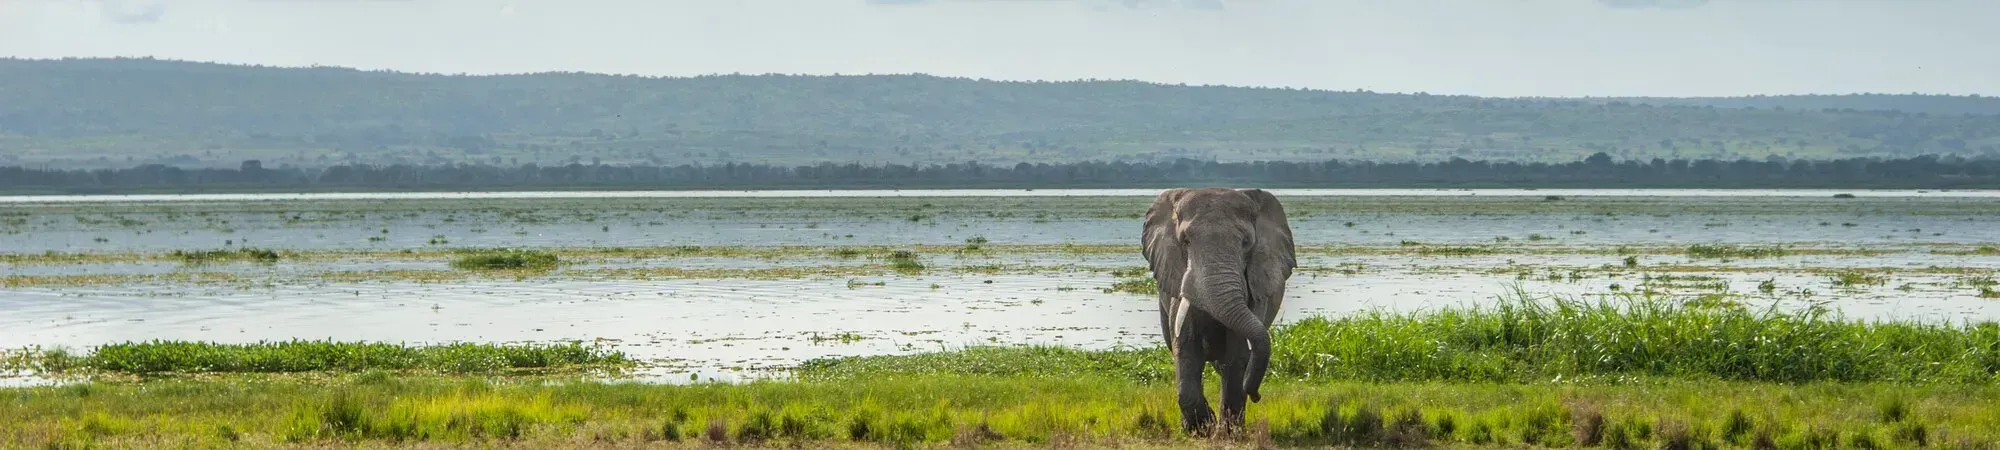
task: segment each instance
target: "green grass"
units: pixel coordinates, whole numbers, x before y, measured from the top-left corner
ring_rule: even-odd
[[[1595,301],[1532,298],[1520,293],[1490,306],[1405,314],[1374,312],[1336,318],[1310,317],[1274,329],[1271,378],[1323,381],[1527,383],[1557,380],[1645,378],[1708,379],[1797,383],[1824,381],[1861,382],[2000,383],[2000,323],[1939,324],[1848,321],[1817,308],[1786,312],[1758,310],[1722,302],[1684,302],[1671,298],[1630,295]],[[1141,381],[1167,380],[1172,368],[1160,347],[1099,351],[1044,347],[974,347],[954,352],[819,359],[804,364],[798,370],[800,378],[819,380],[860,379],[889,375],[1006,375],[1055,378],[1098,375]]]
[[[11,359],[12,365],[58,375],[74,373],[159,374],[342,372],[382,370],[446,373],[492,373],[506,370],[612,368],[632,363],[623,353],[585,346],[579,343],[517,344],[458,343],[424,346],[381,343],[295,340],[234,344],[156,340],[101,345],[82,355],[59,350],[38,351]]]
[[[554,268],[558,263],[558,256],[545,251],[533,250],[491,250],[487,251],[477,251],[461,255],[451,262],[452,267],[465,270],[542,270]]]
[[[1172,385],[1096,377],[1052,379],[982,376],[906,376],[835,382],[662,385],[567,380],[400,377],[363,374],[323,380],[273,379],[185,380],[0,389],[0,447],[193,447],[302,445],[595,447],[736,445],[770,447],[987,445],[1009,447],[1084,445],[1149,448],[1205,445],[1178,433]],[[1809,448],[1807,442],[1832,437],[1849,447],[1861,439],[1888,448],[1991,448],[2000,438],[2000,387],[1829,383],[1797,386],[1724,382],[1520,385],[1277,381],[1266,386],[1264,400],[1249,407],[1250,434],[1234,438],[1236,448],[1262,441],[1284,446],[1324,448],[1329,445],[1389,446],[1666,448],[1677,440],[1699,447],[1749,447],[1761,440],[1779,448]]]

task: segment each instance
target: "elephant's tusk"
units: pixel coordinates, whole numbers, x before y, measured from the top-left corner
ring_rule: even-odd
[[[1173,318],[1171,342],[1174,346],[1170,350],[1177,355],[1180,341],[1179,336],[1182,332],[1185,317],[1187,316],[1190,305],[1185,296],[1182,296],[1177,299],[1177,306]]]
[[[1172,333],[1170,337],[1170,352],[1177,356],[1180,342],[1179,336],[1182,332],[1184,321],[1190,306],[1186,295],[1188,282],[1192,272],[1192,258],[1185,259],[1184,270],[1177,287],[1175,312],[1172,318]]]

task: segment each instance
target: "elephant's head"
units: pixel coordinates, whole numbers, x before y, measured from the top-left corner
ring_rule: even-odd
[[[1268,366],[1271,351],[1269,329],[1280,307],[1285,284],[1296,264],[1291,233],[1283,208],[1274,196],[1259,189],[1175,189],[1160,194],[1145,218],[1144,252],[1161,284],[1163,306],[1178,309],[1183,303],[1200,309],[1235,334],[1247,340],[1251,353],[1243,388],[1251,402],[1260,400],[1258,389]],[[1178,324],[1168,324],[1169,340],[1177,339]],[[1181,314],[1173,316],[1173,321],[1181,320]]]

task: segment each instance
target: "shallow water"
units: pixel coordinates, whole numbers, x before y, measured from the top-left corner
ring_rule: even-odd
[[[64,195],[0,196],[0,203],[162,202],[187,201],[272,201],[378,199],[538,199],[561,198],[763,198],[786,197],[818,198],[877,197],[1062,197],[1085,196],[1154,196],[1165,189],[915,189],[911,190],[735,190],[449,192],[315,193],[193,194]],[[2000,190],[1839,190],[1815,189],[1266,189],[1277,196],[1553,196],[1692,197],[1828,197],[1838,194],[1849,194],[1859,197],[2000,197]]]
[[[1107,270],[1144,266],[1136,254],[1007,254],[959,257],[926,255],[932,271],[920,276],[819,276],[785,280],[637,278],[603,275],[605,269],[810,267],[869,263],[824,256],[607,258],[582,262],[550,276],[523,279],[339,282],[315,277],[330,271],[447,270],[443,260],[344,259],[222,264],[192,268],[176,262],[0,263],[0,275],[159,275],[199,269],[237,274],[241,282],[0,287],[0,349],[32,346],[82,348],[110,342],[157,339],[245,342],[299,338],[404,342],[602,341],[637,357],[664,361],[649,380],[736,379],[817,357],[913,352],[980,344],[1054,344],[1096,348],[1157,343],[1158,314],[1151,296],[1102,292],[1116,281]],[[1710,267],[1696,283],[1651,283],[1659,290],[1692,296],[1726,291],[1750,306],[1795,307],[1822,300],[1850,317],[1927,321],[2000,320],[2000,300],[1980,299],[1964,280],[2000,272],[2000,256],[1932,254],[1928,244],[1981,245],[2000,241],[2000,203],[1973,192],[1891,193],[1856,191],[1860,199],[1805,201],[1764,197],[1830,197],[1830,192],[1732,191],[1697,197],[1493,202],[1456,191],[1398,191],[1395,196],[1466,195],[1402,205],[1292,197],[1299,245],[1399,247],[1404,241],[1451,245],[1504,243],[1521,248],[1724,243],[1887,250],[1882,255],[1817,255],[1735,260],[1692,259],[1682,255],[1641,255],[1639,269],[1622,269],[1622,256],[1520,252],[1467,256],[1347,253],[1302,255],[1282,317],[1433,309],[1483,303],[1518,288],[1533,294],[1596,295],[1648,285],[1646,272],[1678,266]],[[896,200],[868,204],[828,198],[773,202],[690,201],[569,202],[562,195],[606,196],[620,193],[506,193],[526,198],[493,202],[370,203],[271,196],[175,197],[171,203],[87,204],[132,201],[133,197],[59,205],[0,199],[0,254],[154,252],[251,246],[292,250],[383,250],[470,247],[591,247],[959,244],[976,235],[996,244],[1136,244],[1137,219],[1151,190],[1078,194],[1139,196],[1116,201],[1072,200]],[[1841,289],[1807,268],[1901,269],[1883,286]],[[1070,267],[1036,272],[961,273],[953,266],[996,264]],[[350,198],[472,198],[482,194],[364,195]],[[1471,191],[1481,195],[1585,195],[1572,191]],[[1007,196],[1052,196],[1066,191],[1037,191]],[[1765,279],[1779,286],[1768,295],[1757,288]],[[862,337],[854,342],[832,339],[844,332]]]

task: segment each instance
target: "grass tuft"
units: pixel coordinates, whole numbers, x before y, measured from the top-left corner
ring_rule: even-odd
[[[889,255],[888,259],[890,263],[890,267],[900,272],[919,272],[925,269],[925,266],[919,261],[916,253],[908,250],[896,250]]]
[[[1830,274],[1831,284],[1836,287],[1855,288],[1869,286],[1878,286],[1886,284],[1889,280],[1886,276],[1855,270],[1845,270]]]
[[[985,245],[991,242],[983,236],[975,236],[965,240],[965,244],[961,251],[966,252],[974,252],[981,251]]]
[[[1144,277],[1140,278],[1131,278],[1121,279],[1115,282],[1111,287],[1102,290],[1106,293],[1126,293],[1146,295],[1151,296],[1158,295],[1158,286],[1156,280],[1150,277]]]
[[[1903,423],[1895,428],[1893,437],[1895,441],[1916,447],[1929,447],[1931,440],[1930,427],[1924,423],[1912,421]]]
[[[1392,448],[1421,448],[1429,446],[1432,438],[1428,423],[1424,419],[1421,411],[1415,408],[1400,410],[1393,422],[1386,427],[1381,443],[1385,446]]]
[[[1606,420],[1602,412],[1596,405],[1588,404],[1577,404],[1571,406],[1571,429],[1573,441],[1580,445],[1588,447],[1597,446],[1604,441]]]
[[[1698,444],[1696,433],[1690,425],[1680,420],[1664,420],[1658,428],[1661,437],[1660,450],[1694,450]]]
[[[1355,409],[1351,415],[1328,412],[1338,418],[1329,430],[1330,442],[1352,446],[1373,446],[1381,443],[1383,432],[1383,420],[1379,406],[1364,403]]]
[[[1904,421],[1909,416],[1908,405],[1900,399],[1890,398],[1881,403],[1878,408],[1878,416],[1881,421],[1885,423],[1895,423]]]
[[[1734,445],[1742,446],[1751,443],[1746,441],[1750,436],[1751,432],[1756,428],[1754,423],[1742,409],[1733,409],[1726,418],[1721,429],[1724,440]]]

